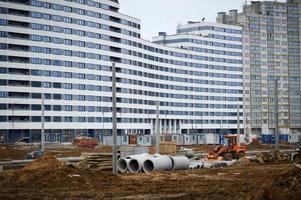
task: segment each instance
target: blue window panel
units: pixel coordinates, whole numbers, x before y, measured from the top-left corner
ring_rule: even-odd
[[[6,74],[8,71],[8,69],[4,67],[0,67],[0,74]]]

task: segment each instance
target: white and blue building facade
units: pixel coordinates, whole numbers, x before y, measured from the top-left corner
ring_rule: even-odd
[[[41,0],[1,0],[0,5],[0,134],[6,143],[14,142],[23,137],[29,137],[32,142],[40,141],[41,130],[42,94],[45,99],[45,133],[47,142],[69,142],[80,133],[94,137],[111,134],[112,126],[112,114],[111,69],[112,63],[116,63],[117,77],[117,107],[118,135],[131,134],[150,135],[155,133],[156,101],[160,102],[160,129],[162,134],[217,133],[235,133],[237,128],[237,106],[240,112],[240,127],[243,128],[242,106],[243,102],[242,82],[243,78],[241,28],[237,26],[209,23],[191,23],[179,26],[176,35],[167,35],[162,33],[151,42],[140,38],[140,20],[120,13],[118,0]]]

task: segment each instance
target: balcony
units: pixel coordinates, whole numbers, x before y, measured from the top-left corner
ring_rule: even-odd
[[[110,31],[118,33],[121,33],[121,29],[113,26],[110,26]]]
[[[29,46],[23,45],[9,44],[8,47],[9,50],[18,51],[24,51],[28,52],[29,50]]]
[[[28,81],[14,80],[8,80],[8,85],[11,86],[23,87],[27,87],[30,86],[30,82]]]
[[[30,4],[30,0],[6,0],[7,2],[16,3],[28,5]]]
[[[110,36],[110,41],[113,42],[117,43],[121,43],[121,39],[116,37]]]
[[[29,34],[25,34],[19,33],[9,32],[8,35],[8,37],[14,39],[18,39],[29,40],[30,39],[30,35]]]
[[[26,28],[30,28],[30,23],[17,21],[9,20],[8,23],[9,26],[17,27]]]
[[[110,51],[113,52],[117,53],[121,53],[121,48],[117,48],[117,47],[110,46]]]
[[[110,21],[118,23],[121,23],[121,19],[116,17],[110,16]]]
[[[9,56],[8,58],[8,62],[19,63],[30,63],[30,59],[27,57],[21,57],[13,56]]]
[[[9,74],[20,75],[29,75],[29,69],[14,68],[9,68],[8,71]]]
[[[8,107],[9,110],[22,110],[20,111],[25,110],[30,110],[30,106],[27,104],[9,104]]]
[[[11,122],[22,122],[20,123],[25,122],[29,122],[30,121],[30,117],[28,116],[9,116],[9,117],[8,121]]]
[[[30,12],[29,11],[14,9],[8,9],[8,13],[12,15],[23,16],[27,17],[30,16]]]
[[[14,98],[27,99],[31,96],[30,95],[29,93],[21,92],[9,92],[8,95],[9,98]]]
[[[121,63],[121,58],[117,57],[110,56],[110,61],[116,63]]]

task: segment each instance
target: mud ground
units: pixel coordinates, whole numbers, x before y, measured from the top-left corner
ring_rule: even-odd
[[[296,200],[300,198],[301,194],[301,172],[295,169],[292,163],[281,163],[261,165],[254,165],[235,167],[231,167],[220,169],[204,169],[189,171],[158,172],[149,174],[127,174],[116,176],[111,175],[111,172],[92,171],[68,167],[60,164],[55,161],[46,159],[42,162],[34,162],[22,169],[14,171],[0,173],[0,200],[13,199],[28,199],[32,200],[45,199],[49,200],[56,199],[131,199],[139,200],[142,199],[163,199],[188,200],[192,199],[213,200],[225,200],[229,199],[234,200],[249,199],[262,200],[287,199]]]

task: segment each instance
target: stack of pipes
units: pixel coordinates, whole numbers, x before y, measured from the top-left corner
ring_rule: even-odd
[[[177,170],[187,170],[191,168],[191,162],[187,157],[183,156],[171,156],[156,154],[153,155],[149,154],[140,154],[138,155],[134,155],[119,159],[117,165],[118,169],[121,173],[128,172],[136,173],[141,172],[146,172],[146,173],[155,171],[159,171],[166,170],[164,171]],[[199,164],[199,168],[201,168],[202,164]],[[197,168],[192,168],[195,169]]]

